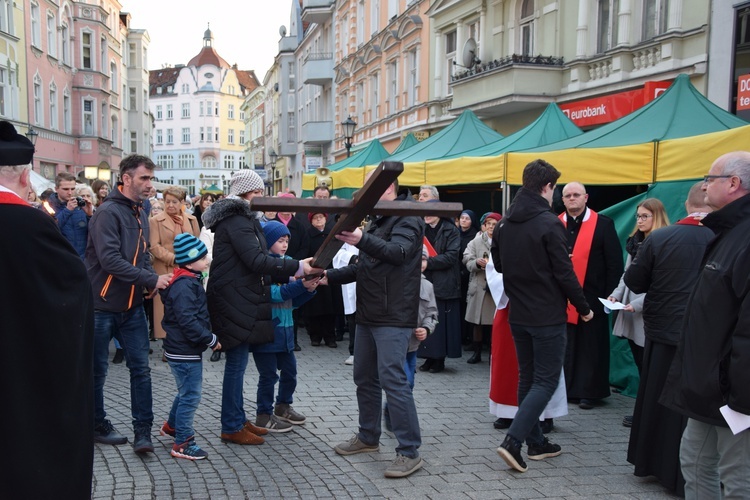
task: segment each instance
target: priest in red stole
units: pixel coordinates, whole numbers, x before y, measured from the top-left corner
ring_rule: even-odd
[[[589,322],[582,322],[573,308],[569,305],[568,324],[568,338],[564,368],[568,399],[579,404],[582,409],[591,409],[602,399],[610,396],[609,381],[609,348],[610,344],[608,319],[598,298],[607,296],[618,284],[623,271],[623,254],[613,221],[609,218],[599,214],[587,207],[588,195],[583,184],[571,181],[563,189],[563,200],[566,210],[559,216],[568,233],[568,248],[578,280],[582,285],[586,299],[594,312],[594,319]]]

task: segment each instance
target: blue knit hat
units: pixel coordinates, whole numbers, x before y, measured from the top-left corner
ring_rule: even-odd
[[[177,235],[174,241],[174,245],[175,263],[180,266],[184,266],[195,262],[207,255],[208,251],[206,245],[196,237],[189,233],[182,233]]]
[[[287,226],[280,222],[272,220],[267,222],[262,225],[268,248],[274,245],[281,237],[286,236],[290,236],[290,232],[287,227]]]

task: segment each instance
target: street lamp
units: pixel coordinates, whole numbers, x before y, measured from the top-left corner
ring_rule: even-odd
[[[278,156],[273,147],[269,148],[268,156],[269,156],[272,173],[271,186],[271,191],[270,195],[273,196],[275,192],[275,173],[276,163]]]
[[[37,131],[33,129],[33,126],[29,125],[28,132],[24,135],[29,139],[33,146],[35,146],[39,135]]]
[[[349,116],[345,121],[341,123],[343,130],[345,140],[344,145],[347,151],[347,158],[350,157],[350,150],[353,145],[352,140],[357,123]]]

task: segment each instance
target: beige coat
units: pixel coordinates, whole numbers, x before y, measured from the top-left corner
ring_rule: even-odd
[[[183,227],[178,227],[172,219],[165,211],[149,219],[150,243],[150,249],[154,271],[159,275],[172,273],[174,269],[174,240],[178,233],[189,232],[198,238],[200,231],[197,220],[193,215],[183,214]],[[159,294],[157,293],[154,298],[154,337],[163,339],[166,335],[161,324],[164,315],[163,305]]]
[[[496,306],[487,285],[485,270],[477,266],[477,258],[489,258],[490,250],[490,241],[484,232],[479,232],[472,241],[470,241],[464,253],[462,261],[470,273],[467,297],[467,305],[465,319],[468,323],[479,325],[492,325],[496,310]]]

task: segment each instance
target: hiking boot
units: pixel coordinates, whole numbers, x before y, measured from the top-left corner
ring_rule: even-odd
[[[526,472],[528,468],[521,455],[521,443],[507,434],[503,442],[497,450],[498,453],[509,466],[520,472]]]
[[[168,436],[175,437],[176,433],[176,430],[165,421],[159,432],[160,432],[160,435],[165,437]]]
[[[339,444],[334,447],[335,452],[340,455],[351,455],[361,453],[375,452],[379,450],[379,444],[369,445],[359,440],[358,435],[355,434],[349,441]]]
[[[387,478],[402,478],[408,476],[422,467],[423,461],[420,457],[410,458],[398,453],[396,459],[388,467],[385,471],[384,476]]]
[[[184,443],[180,444],[175,443],[170,452],[171,456],[190,460],[201,460],[207,458],[208,454],[197,445],[192,437]]]
[[[269,432],[268,431],[267,429],[258,427],[254,425],[251,421],[247,420],[244,424],[244,428],[248,430],[250,432],[254,434],[260,436],[265,435]]]
[[[278,419],[291,424],[296,425],[303,425],[306,421],[306,417],[302,415],[295,411],[291,405],[285,404],[277,404],[275,407],[274,414]]]
[[[277,433],[284,433],[292,430],[292,425],[280,419],[275,415],[263,414],[257,415],[255,426],[267,429],[268,432]]]
[[[553,457],[558,456],[562,453],[561,448],[559,445],[552,443],[545,437],[543,441],[540,445],[533,446],[529,444],[527,454],[529,459],[534,460],[540,460]]]
[[[154,448],[150,434],[150,429],[146,428],[135,430],[135,436],[133,446],[134,451],[139,454],[148,453],[154,453]]]
[[[253,433],[245,427],[236,432],[235,433],[221,433],[220,437],[222,442],[243,445],[259,445],[264,443],[266,441],[262,437]]]
[[[121,364],[124,359],[124,350],[122,349],[116,349],[116,351],[112,361],[113,364]]]
[[[118,432],[113,426],[109,420],[105,419],[102,423],[95,427],[94,432],[94,441],[100,443],[110,445],[120,445],[128,442],[128,438]]]

